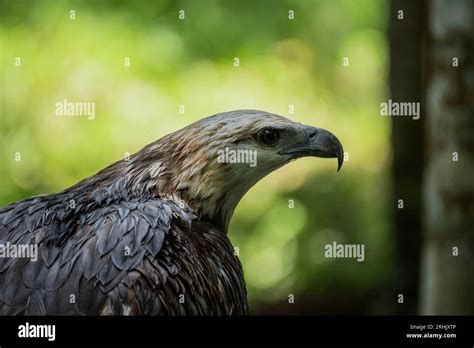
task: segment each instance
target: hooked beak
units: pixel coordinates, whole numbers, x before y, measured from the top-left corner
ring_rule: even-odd
[[[337,171],[339,171],[342,166],[344,159],[344,153],[342,145],[338,138],[330,132],[324,129],[310,126],[303,126],[302,132],[290,147],[280,152],[283,155],[290,155],[292,159],[309,156],[324,158],[338,158],[338,167]]]

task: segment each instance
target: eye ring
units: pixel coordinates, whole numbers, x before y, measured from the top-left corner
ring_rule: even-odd
[[[263,144],[268,145],[273,145],[279,140],[280,136],[278,130],[270,128],[265,128],[260,131],[258,135],[258,138]]]

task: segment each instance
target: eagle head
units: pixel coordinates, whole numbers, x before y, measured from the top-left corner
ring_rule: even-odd
[[[338,171],[343,164],[343,148],[339,140],[327,130],[297,123],[278,115],[263,111],[251,110],[238,110],[217,114],[200,120],[159,140],[143,150],[154,159],[149,166],[148,171],[158,194],[182,201],[189,206],[202,218],[210,220],[226,232],[235,207],[246,192],[262,178],[291,161],[300,157],[309,156],[325,158],[338,158]]]

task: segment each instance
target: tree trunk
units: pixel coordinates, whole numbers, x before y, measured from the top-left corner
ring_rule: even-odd
[[[424,219],[425,235],[421,273],[421,314],[474,314],[474,139],[474,46],[473,42],[474,28],[474,0],[434,0],[429,3],[429,26],[427,84],[426,104],[427,112],[427,156],[428,162],[424,177]]]
[[[421,119],[415,120],[410,117],[392,117],[393,178],[393,197],[394,229],[397,246],[397,273],[392,298],[399,314],[416,314],[418,307],[418,295],[420,248],[422,232],[422,190],[421,186],[423,165],[423,110],[421,110]],[[391,99],[395,102],[422,102],[422,85],[423,41],[425,36],[426,20],[426,1],[398,0],[391,0],[389,37],[390,45],[390,81]],[[399,293],[403,295],[403,305],[397,302]],[[403,201],[403,209],[398,205],[399,200]]]

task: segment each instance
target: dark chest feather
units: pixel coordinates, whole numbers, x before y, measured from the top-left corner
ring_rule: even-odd
[[[36,262],[28,258],[0,258],[0,314],[125,315],[240,315],[248,313],[245,285],[241,265],[227,236],[211,224],[195,219],[191,212],[170,201],[158,199],[133,199],[101,204],[78,200],[73,209],[66,204],[70,197],[41,197],[17,203],[0,209],[0,244],[19,245],[30,244],[38,246],[38,258]]]

